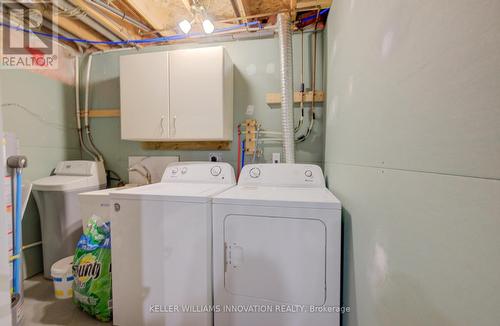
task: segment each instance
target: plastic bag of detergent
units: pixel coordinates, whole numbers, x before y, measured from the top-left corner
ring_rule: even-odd
[[[86,229],[78,242],[73,262],[73,273],[74,277],[73,290],[73,300],[81,309],[97,319],[101,321],[110,321],[112,317],[112,300],[111,296],[112,292],[111,275],[111,246],[110,223],[100,223],[100,219],[96,216],[92,216]]]

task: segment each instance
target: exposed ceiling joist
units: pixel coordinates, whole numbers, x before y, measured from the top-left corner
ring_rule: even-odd
[[[72,4],[82,9],[87,14],[92,18],[116,35],[123,40],[134,39],[140,39],[141,37],[134,29],[129,27],[122,22],[118,23],[112,19],[103,12],[91,5],[85,0],[70,0]]]
[[[168,28],[165,23],[165,14],[161,7],[161,3],[153,1],[137,0],[125,0],[123,1],[135,10],[154,30],[161,31],[160,34],[164,36],[168,36],[170,34],[164,31]]]
[[[292,21],[295,21],[297,14],[297,10],[296,12],[297,6],[297,0],[290,0],[290,8]]]
[[[234,0],[238,9],[239,17],[245,17],[249,15],[248,4],[247,6],[246,0]],[[248,21],[247,19],[243,19],[243,23],[247,23]]]
[[[108,41],[98,33],[88,27],[84,24],[78,21],[69,18],[64,16],[59,16],[51,17],[50,13],[44,11],[44,17],[48,19],[54,19],[53,22],[62,28],[82,39],[86,39],[100,41]],[[105,50],[110,49],[110,45],[100,44],[93,44],[91,45],[100,50]]]
[[[204,37],[201,21],[206,18],[211,19],[217,29],[237,26],[236,24],[247,23],[252,20],[260,23],[259,27],[269,28],[274,24],[278,13],[289,13],[296,24],[300,13],[305,13],[299,17],[305,17],[331,5],[332,0],[165,0],[65,0],[74,7],[78,7],[83,15],[79,16],[75,14],[60,14],[56,16],[60,31],[65,31],[76,38],[88,39],[97,41],[142,39],[160,35],[167,36],[179,33],[176,25],[185,18],[190,21],[196,20],[192,28],[192,35],[187,38],[175,42],[189,42]],[[222,35],[248,31],[248,28],[229,28],[217,34]],[[91,46],[101,50],[105,50],[116,45],[96,44]],[[31,2],[22,6],[28,7],[39,6],[36,2]],[[52,19],[47,13],[46,18]]]
[[[296,7],[296,9],[301,10],[308,8],[317,8],[324,9],[330,7],[332,2],[331,0],[317,0],[313,1],[303,1],[297,2]]]

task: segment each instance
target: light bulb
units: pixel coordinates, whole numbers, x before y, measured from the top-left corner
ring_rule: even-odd
[[[215,28],[214,24],[208,19],[205,19],[202,24],[204,32],[207,34],[210,34],[214,32]]]
[[[191,23],[185,19],[178,23],[178,25],[180,29],[183,33],[188,34],[191,29]]]

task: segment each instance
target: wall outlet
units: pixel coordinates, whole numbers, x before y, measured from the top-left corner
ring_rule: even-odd
[[[281,153],[272,153],[272,163],[279,164],[277,163],[281,163]]]
[[[221,162],[222,160],[222,154],[220,153],[210,153],[209,156],[209,161],[212,162]]]

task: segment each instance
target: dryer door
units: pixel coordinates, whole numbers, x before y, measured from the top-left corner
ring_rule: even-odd
[[[226,251],[226,257],[225,290],[235,295],[250,297],[281,303],[311,305],[322,306],[326,301],[326,227],[322,221],[314,219],[240,215],[228,215],[224,223],[224,232]]]

